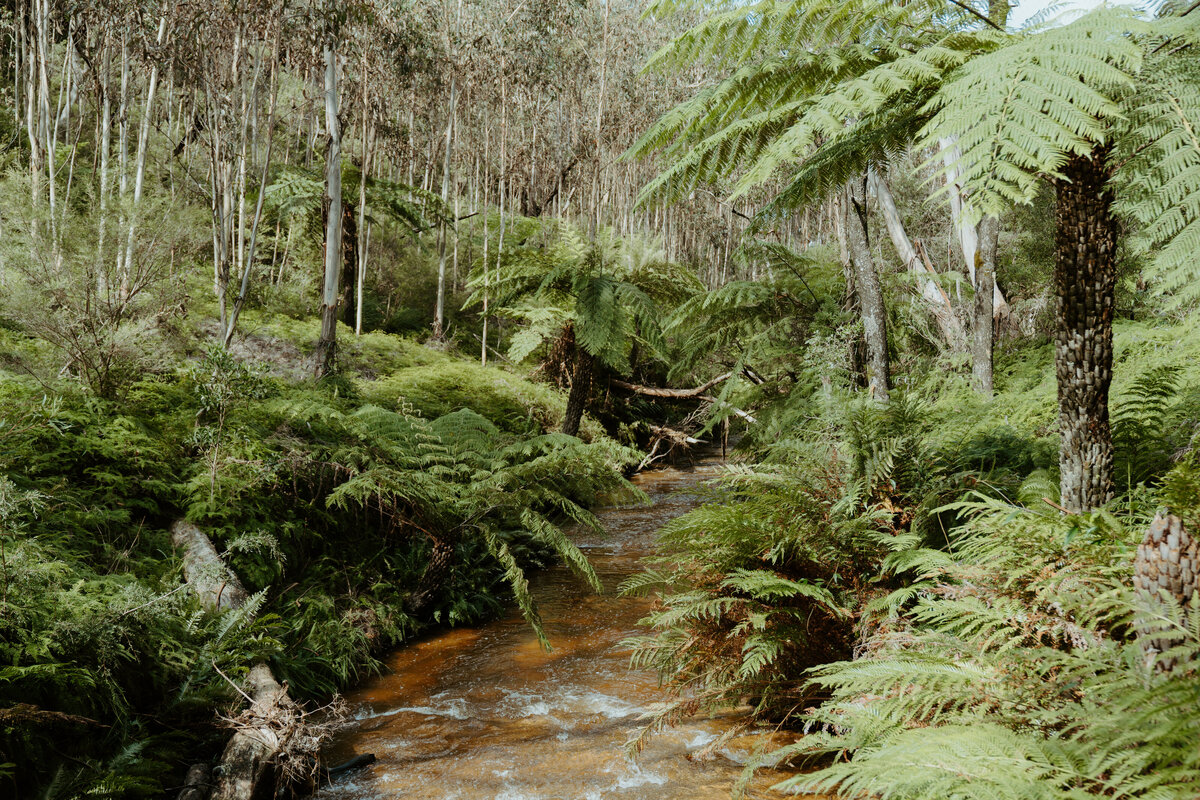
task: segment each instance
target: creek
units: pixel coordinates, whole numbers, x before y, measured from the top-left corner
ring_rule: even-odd
[[[639,570],[639,561],[654,551],[655,533],[667,521],[696,507],[700,500],[689,490],[719,473],[720,462],[706,458],[692,470],[669,469],[639,474],[633,480],[652,500],[652,505],[599,509],[606,534],[575,533],[605,587],[597,596],[563,566],[542,571],[531,581],[553,649],[545,652],[518,613],[478,627],[443,631],[393,653],[384,672],[347,695],[356,720],[340,732],[326,754],[325,763],[338,763],[358,753],[375,753],[378,763],[340,778],[317,795],[322,800],[565,800],[634,799],[725,800],[746,759],[767,734],[743,734],[707,754],[703,750],[737,721],[734,714],[694,720],[655,736],[636,760],[628,758],[624,746],[639,726],[639,716],[666,699],[654,673],[628,669],[629,654],[619,643],[640,631],[636,622],[649,610],[650,600],[615,596],[619,583]],[[764,770],[748,797],[782,797],[764,788],[782,777]]]

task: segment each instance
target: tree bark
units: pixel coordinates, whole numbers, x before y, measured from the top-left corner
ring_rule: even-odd
[[[334,370],[336,344],[337,309],[339,300],[339,277],[343,265],[342,240],[342,225],[343,221],[341,179],[341,142],[338,112],[337,58],[334,38],[330,33],[324,46],[324,60],[325,64],[324,87],[325,112],[328,137],[326,156],[326,201],[327,206],[325,240],[324,282],[321,310],[322,326],[315,354],[315,375],[320,379]]]
[[[852,181],[848,186],[848,200],[844,227],[850,259],[854,269],[855,286],[859,301],[867,352],[866,366],[868,391],[878,400],[888,401],[890,385],[886,311],[875,262],[870,250],[867,227],[865,187],[863,181]]]
[[[977,258],[980,245],[980,223],[973,225],[967,223],[965,216],[964,192],[957,163],[960,156],[956,140],[943,138],[940,142],[943,154],[943,160],[947,167],[946,181],[950,189],[949,193],[952,215],[952,220],[972,285],[977,282],[976,270]],[[996,318],[1003,319],[1009,315],[1010,308],[1005,297],[993,280],[993,313]]]
[[[993,392],[994,315],[993,310],[993,292],[1000,225],[998,217],[990,216],[983,219],[980,224],[980,245],[977,255],[972,341],[973,376],[975,389],[986,397],[991,397]]]
[[[572,379],[562,426],[562,432],[574,436],[578,433],[589,395],[592,381],[594,362],[594,356],[577,343],[575,350],[575,355]]]
[[[442,340],[444,333],[444,326],[447,238],[450,233],[447,223],[443,221],[440,227],[438,240],[439,256],[437,279],[437,290],[432,335],[435,340]],[[452,75],[450,86],[449,110],[445,134],[445,145],[441,189],[441,198],[444,206],[449,205],[450,176],[457,97],[457,85],[456,76]]]
[[[893,245],[908,271],[920,281],[922,297],[928,304],[946,344],[955,351],[960,351],[966,334],[948,296],[936,282],[933,272],[926,267],[919,256],[908,235],[893,197],[885,179],[873,170],[869,174],[870,185],[876,197]]]
[[[1118,227],[1112,213],[1113,196],[1107,186],[1110,171],[1105,147],[1097,147],[1089,158],[1075,155],[1062,167],[1063,179],[1056,181],[1055,287],[1056,301],[1056,369],[1059,408],[1061,505],[1072,512],[1088,511],[1107,502],[1112,497],[1113,448],[1108,409],[1108,397],[1112,374],[1115,255]]]

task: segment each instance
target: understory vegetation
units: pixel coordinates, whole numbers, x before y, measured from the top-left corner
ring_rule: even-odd
[[[536,569],[565,563],[586,586],[601,587],[573,532],[600,528],[595,508],[646,500],[628,479],[636,471],[691,460],[700,444],[731,456],[697,508],[665,525],[658,550],[622,591],[652,598],[644,633],[627,641],[633,667],[657,671],[667,694],[628,744],[632,757],[663,729],[720,709],[741,720],[704,748],[712,755],[745,729],[783,732],[749,760],[740,794],[764,765],[786,772],[775,791],[848,798],[1177,799],[1200,796],[1200,291],[1200,5],[1171,1],[1014,23],[1006,0],[656,0],[649,2],[519,0],[189,3],[19,0],[0,19],[0,579],[0,795],[46,799],[168,797],[239,800],[307,792],[322,776],[317,750],[338,718],[336,694],[382,668],[382,655],[437,627],[473,625],[515,608],[548,647],[528,578]],[[279,719],[307,733],[295,753],[275,732],[252,759],[237,749]]]

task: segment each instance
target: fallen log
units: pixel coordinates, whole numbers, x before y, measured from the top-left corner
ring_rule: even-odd
[[[192,523],[179,519],[171,527],[172,544],[182,552],[185,581],[199,597],[203,607],[212,610],[226,610],[240,608],[250,597],[236,576],[224,563],[207,535]]]
[[[200,776],[207,765],[193,765],[178,800],[250,800],[257,797],[273,797],[279,780],[304,782],[305,776],[296,774],[307,770],[310,783],[317,770],[315,755],[321,737],[306,736],[310,741],[297,741],[306,737],[303,711],[288,695],[286,684],[279,684],[267,663],[259,662],[252,667],[242,687],[234,686],[249,702],[249,707],[235,718],[227,721],[235,731],[209,781],[192,780],[193,774]],[[183,553],[185,581],[197,594],[203,606],[210,610],[235,610],[243,607],[250,597],[234,573],[225,565],[208,536],[195,525],[179,519],[171,527],[172,541]]]
[[[244,685],[244,692],[251,700],[249,708],[233,720],[236,732],[226,747],[217,770],[211,800],[249,800],[254,797],[273,796],[277,774],[275,761],[285,749],[286,741],[294,735],[303,715],[288,695],[286,686],[277,682],[269,666],[261,662],[251,668]],[[269,791],[263,792],[263,785],[269,782]]]
[[[645,396],[672,399],[688,399],[701,397],[714,386],[732,377],[734,372],[727,372],[698,387],[690,389],[671,389],[642,386],[615,379],[610,382],[616,387]]]

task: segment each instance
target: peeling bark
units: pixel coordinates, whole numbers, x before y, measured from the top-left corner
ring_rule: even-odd
[[[338,106],[337,54],[331,36],[324,46],[324,100],[328,138],[326,154],[326,223],[324,257],[324,281],[321,310],[322,327],[315,354],[315,377],[321,378],[333,371],[336,353],[336,335],[340,272],[343,266],[342,240],[341,139]]]

